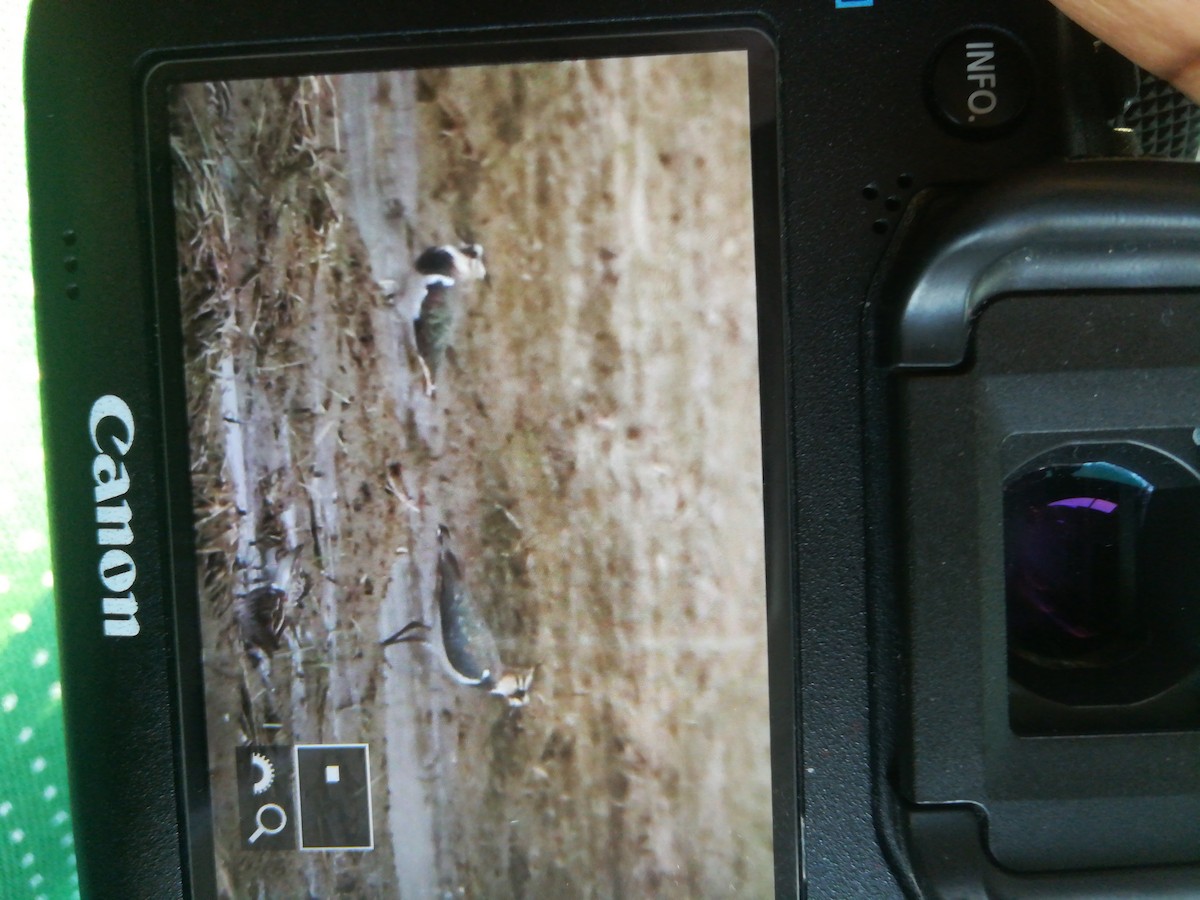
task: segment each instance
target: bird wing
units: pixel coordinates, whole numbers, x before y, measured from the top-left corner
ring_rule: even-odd
[[[457,558],[450,549],[443,547],[439,552],[438,562],[437,595],[444,647],[448,661],[466,683],[478,684],[497,675],[500,665],[498,650],[494,636],[472,599]]]
[[[444,283],[441,279],[427,279],[424,296],[421,302],[418,315],[414,322],[414,330],[418,352],[432,371],[440,360],[450,343],[453,320],[453,310],[451,304],[451,292],[455,290],[453,282]]]

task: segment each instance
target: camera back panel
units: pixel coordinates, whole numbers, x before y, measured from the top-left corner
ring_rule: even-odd
[[[710,895],[719,882],[777,896],[1104,896],[1165,879],[1182,895],[1197,887],[1194,670],[1183,639],[1192,612],[1154,572],[1187,571],[1197,368],[1196,166],[1129,178],[1119,166],[1081,175],[1063,157],[1119,154],[1088,41],[1039,2],[729,2],[570,4],[300,7],[251,2],[105,4],[33,4],[26,66],[32,231],[66,715],[82,892],[99,897],[468,890],[485,895]],[[1048,511],[1084,531],[1116,581],[1105,625],[1069,623],[1059,644],[1023,620],[1006,591]],[[1051,242],[1011,243],[995,198],[1030,189],[1033,232],[1057,219],[1055,185],[1093,182]],[[947,321],[911,298],[960,280],[967,298]],[[1000,257],[957,256],[955,235],[985,233]],[[1142,231],[1121,236],[1123,203],[1141,193]],[[1127,527],[1102,509],[1149,509]],[[1163,656],[1177,678],[1137,661]]]

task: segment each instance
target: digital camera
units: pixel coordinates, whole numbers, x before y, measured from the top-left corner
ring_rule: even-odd
[[[86,897],[1193,897],[1200,889],[1200,179],[1194,109],[1098,45],[1040,0],[616,0],[601,9],[568,4],[188,2],[33,2],[26,65],[32,233],[65,712],[81,891]]]

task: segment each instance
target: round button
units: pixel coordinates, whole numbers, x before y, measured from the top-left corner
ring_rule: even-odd
[[[941,46],[934,57],[929,70],[929,95],[934,111],[954,130],[967,135],[983,137],[995,136],[1016,123],[1029,104],[1035,80],[1032,58],[1023,43],[1009,32],[990,26],[976,26],[958,32]]]

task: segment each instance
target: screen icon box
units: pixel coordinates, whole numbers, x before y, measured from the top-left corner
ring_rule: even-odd
[[[374,848],[372,807],[370,793],[370,771],[369,750],[366,744],[307,744],[295,746],[295,764],[298,805],[299,849],[310,851],[345,850],[366,851]]]

